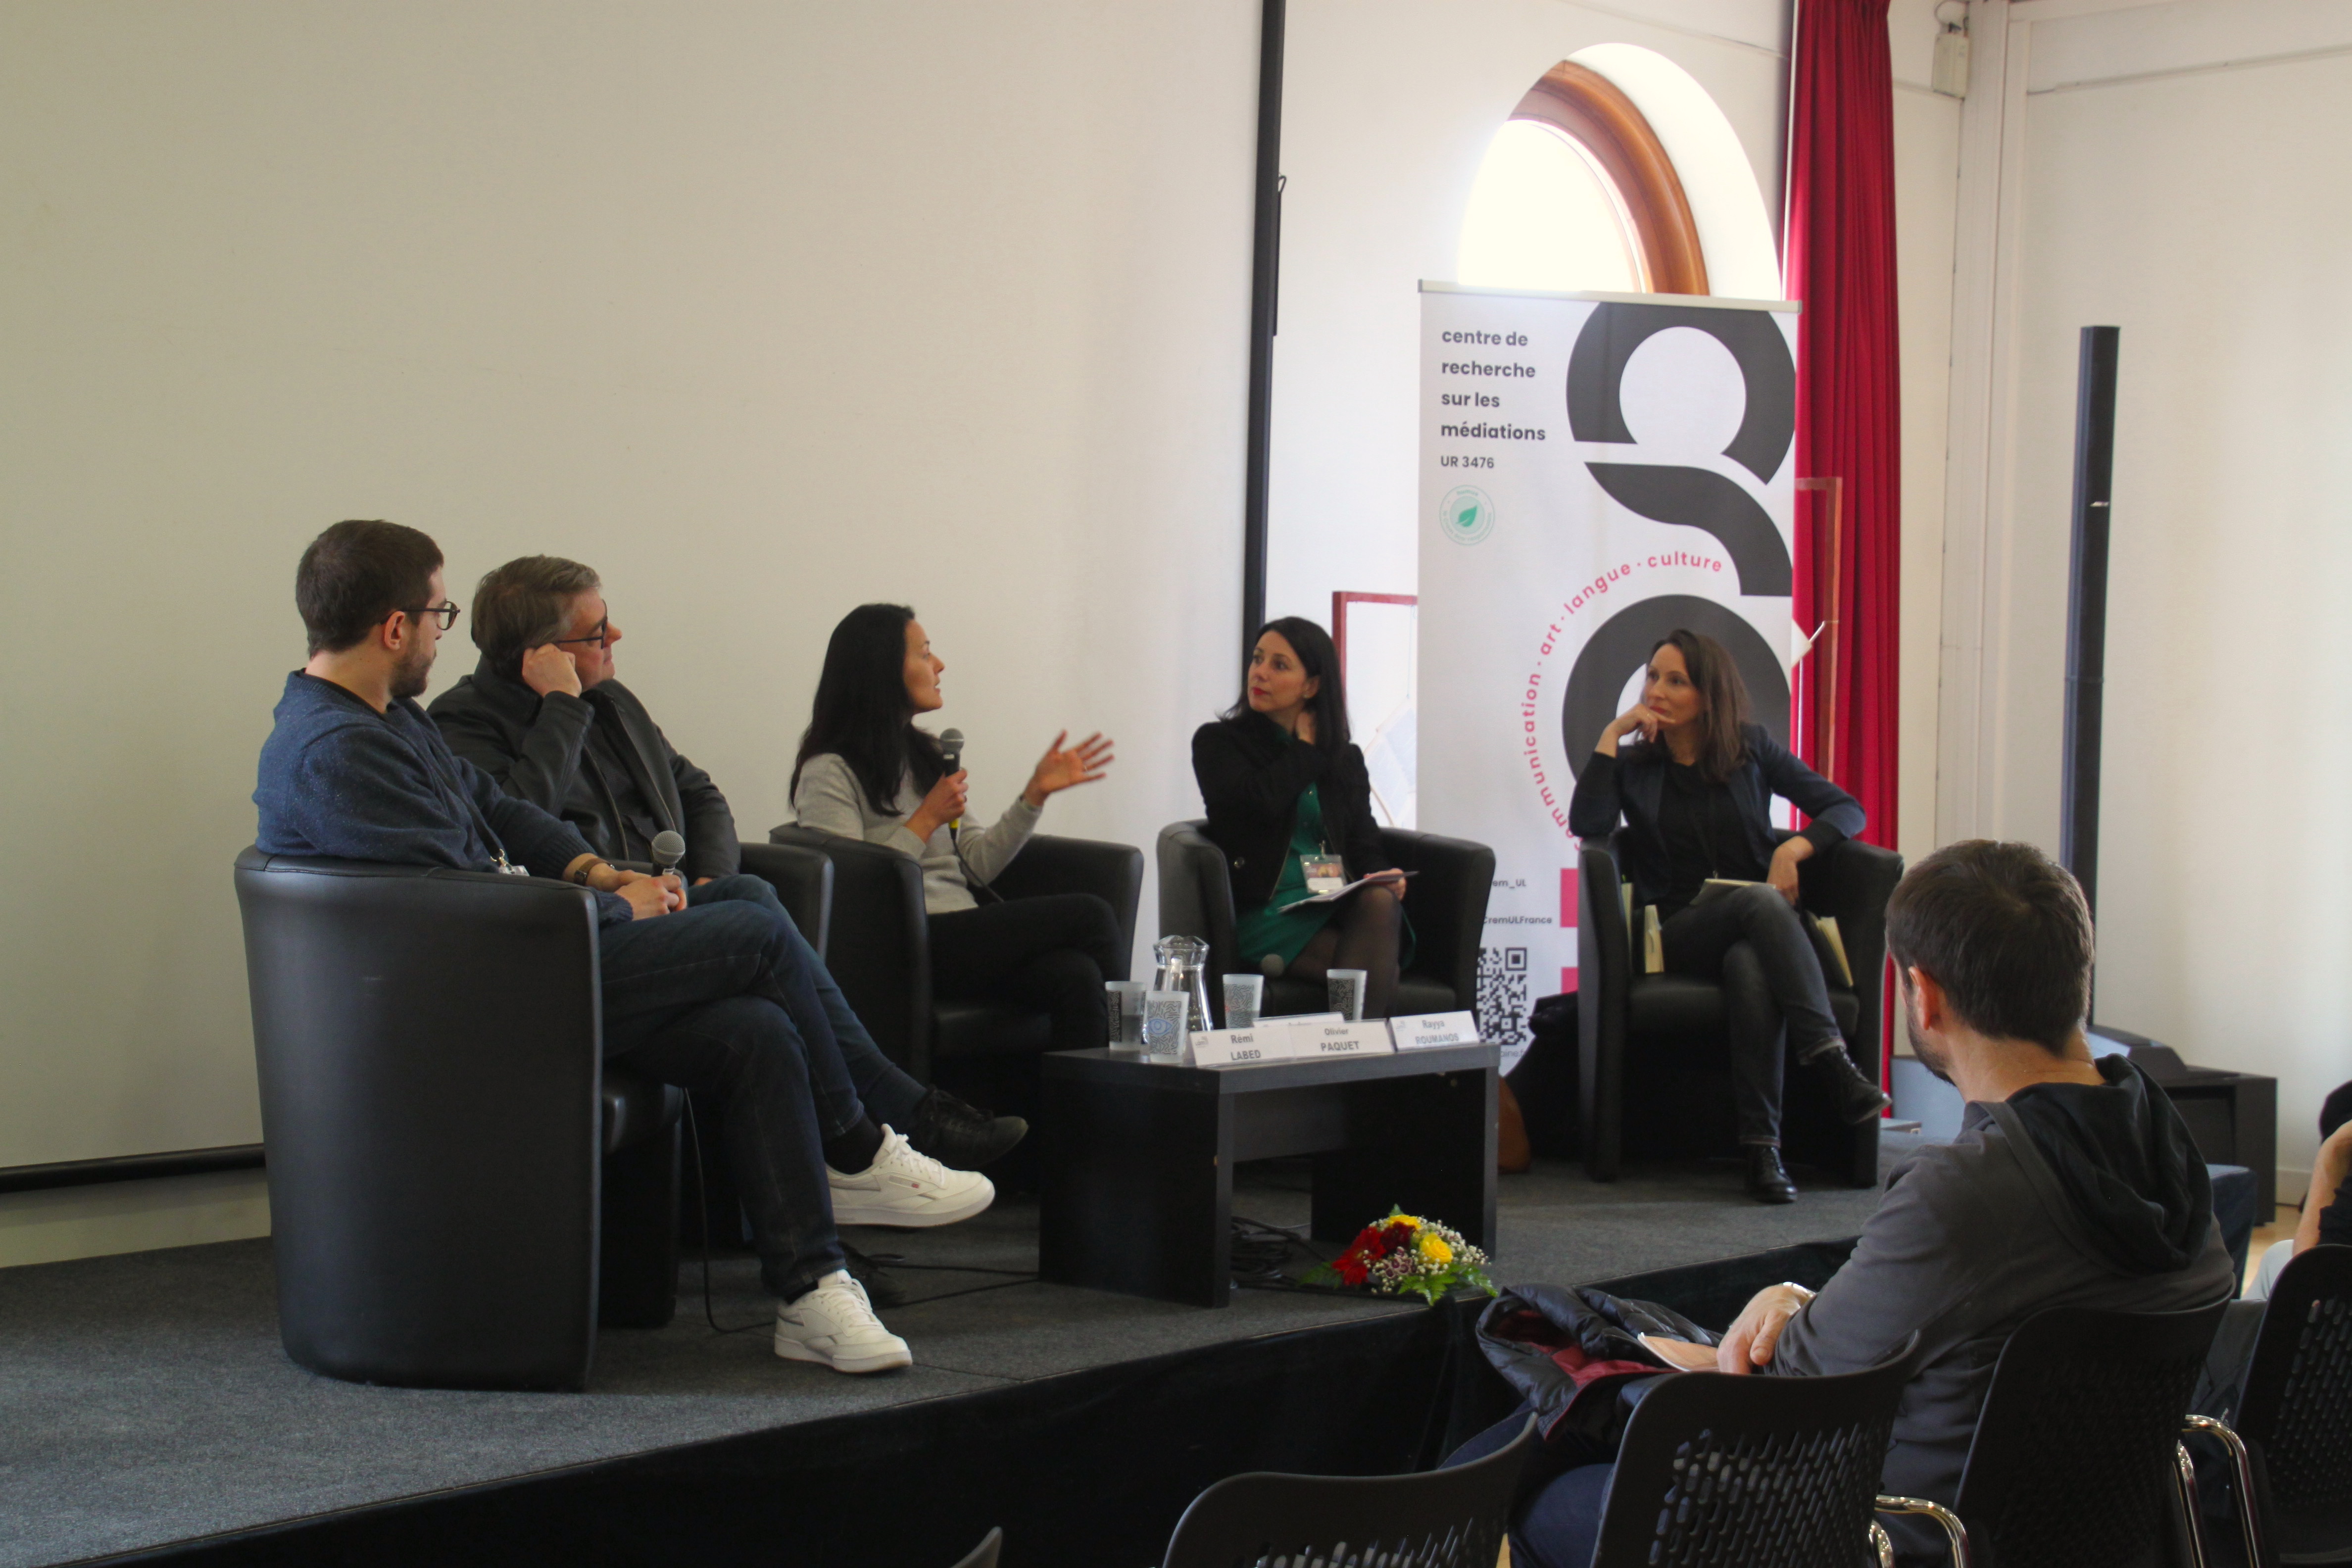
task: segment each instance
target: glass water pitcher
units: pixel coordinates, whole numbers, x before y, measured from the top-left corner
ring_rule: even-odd
[[[1214,1026],[1209,1005],[1206,982],[1208,944],[1201,939],[1186,935],[1172,935],[1160,938],[1154,945],[1157,968],[1150,989],[1155,992],[1181,992],[1189,994],[1189,1027],[1193,1033],[1205,1032]]]

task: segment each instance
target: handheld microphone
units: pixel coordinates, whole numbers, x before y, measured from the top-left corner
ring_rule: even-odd
[[[687,847],[685,839],[674,830],[665,829],[656,835],[651,841],[651,854],[657,876],[671,873],[684,856]]]
[[[1279,978],[1286,973],[1286,965],[1285,962],[1278,954],[1268,953],[1261,961],[1261,971],[1267,978]]]
[[[966,740],[961,729],[950,728],[941,732],[939,738],[947,773],[951,774],[961,770],[961,754]],[[951,833],[961,828],[961,816],[949,824]]]

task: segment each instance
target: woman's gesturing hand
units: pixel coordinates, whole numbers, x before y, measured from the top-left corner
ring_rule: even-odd
[[[1661,723],[1658,714],[1645,704],[1638,703],[1620,715],[1605,728],[1595,748],[1601,755],[1616,756],[1619,741],[1638,731],[1644,741],[1655,741]]]
[[[940,826],[960,820],[964,812],[968,791],[968,772],[960,770],[943,776],[934,784],[914,814],[907,819],[906,826],[917,837],[927,841]]]
[[[1771,858],[1767,879],[1769,884],[1793,906],[1799,902],[1800,893],[1798,866],[1814,852],[1813,842],[1801,837],[1793,837],[1780,845]]]
[[[1032,808],[1042,807],[1047,795],[1067,788],[1101,779],[1114,758],[1111,742],[1098,733],[1091,735],[1073,748],[1065,748],[1067,731],[1059,732],[1037,764],[1023,795]]]

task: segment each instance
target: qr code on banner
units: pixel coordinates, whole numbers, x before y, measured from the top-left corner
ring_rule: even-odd
[[[1531,1007],[1528,951],[1525,947],[1481,948],[1476,976],[1475,1009],[1482,1039],[1504,1046],[1507,1058],[1529,1043],[1528,1018]]]

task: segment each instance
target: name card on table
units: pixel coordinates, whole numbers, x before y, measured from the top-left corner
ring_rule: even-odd
[[[1202,1032],[1191,1037],[1192,1065],[1203,1068],[1250,1066],[1292,1059],[1297,1055],[1299,1029],[1286,1021],[1277,1021],[1249,1029],[1224,1029]]]
[[[1467,1010],[1436,1015],[1395,1017],[1390,1021],[1396,1050],[1402,1051],[1480,1043],[1480,1037],[1475,1015]]]
[[[1381,1019],[1359,1022],[1321,1023],[1294,1026],[1295,1055],[1297,1059],[1319,1059],[1394,1054],[1388,1024]]]

